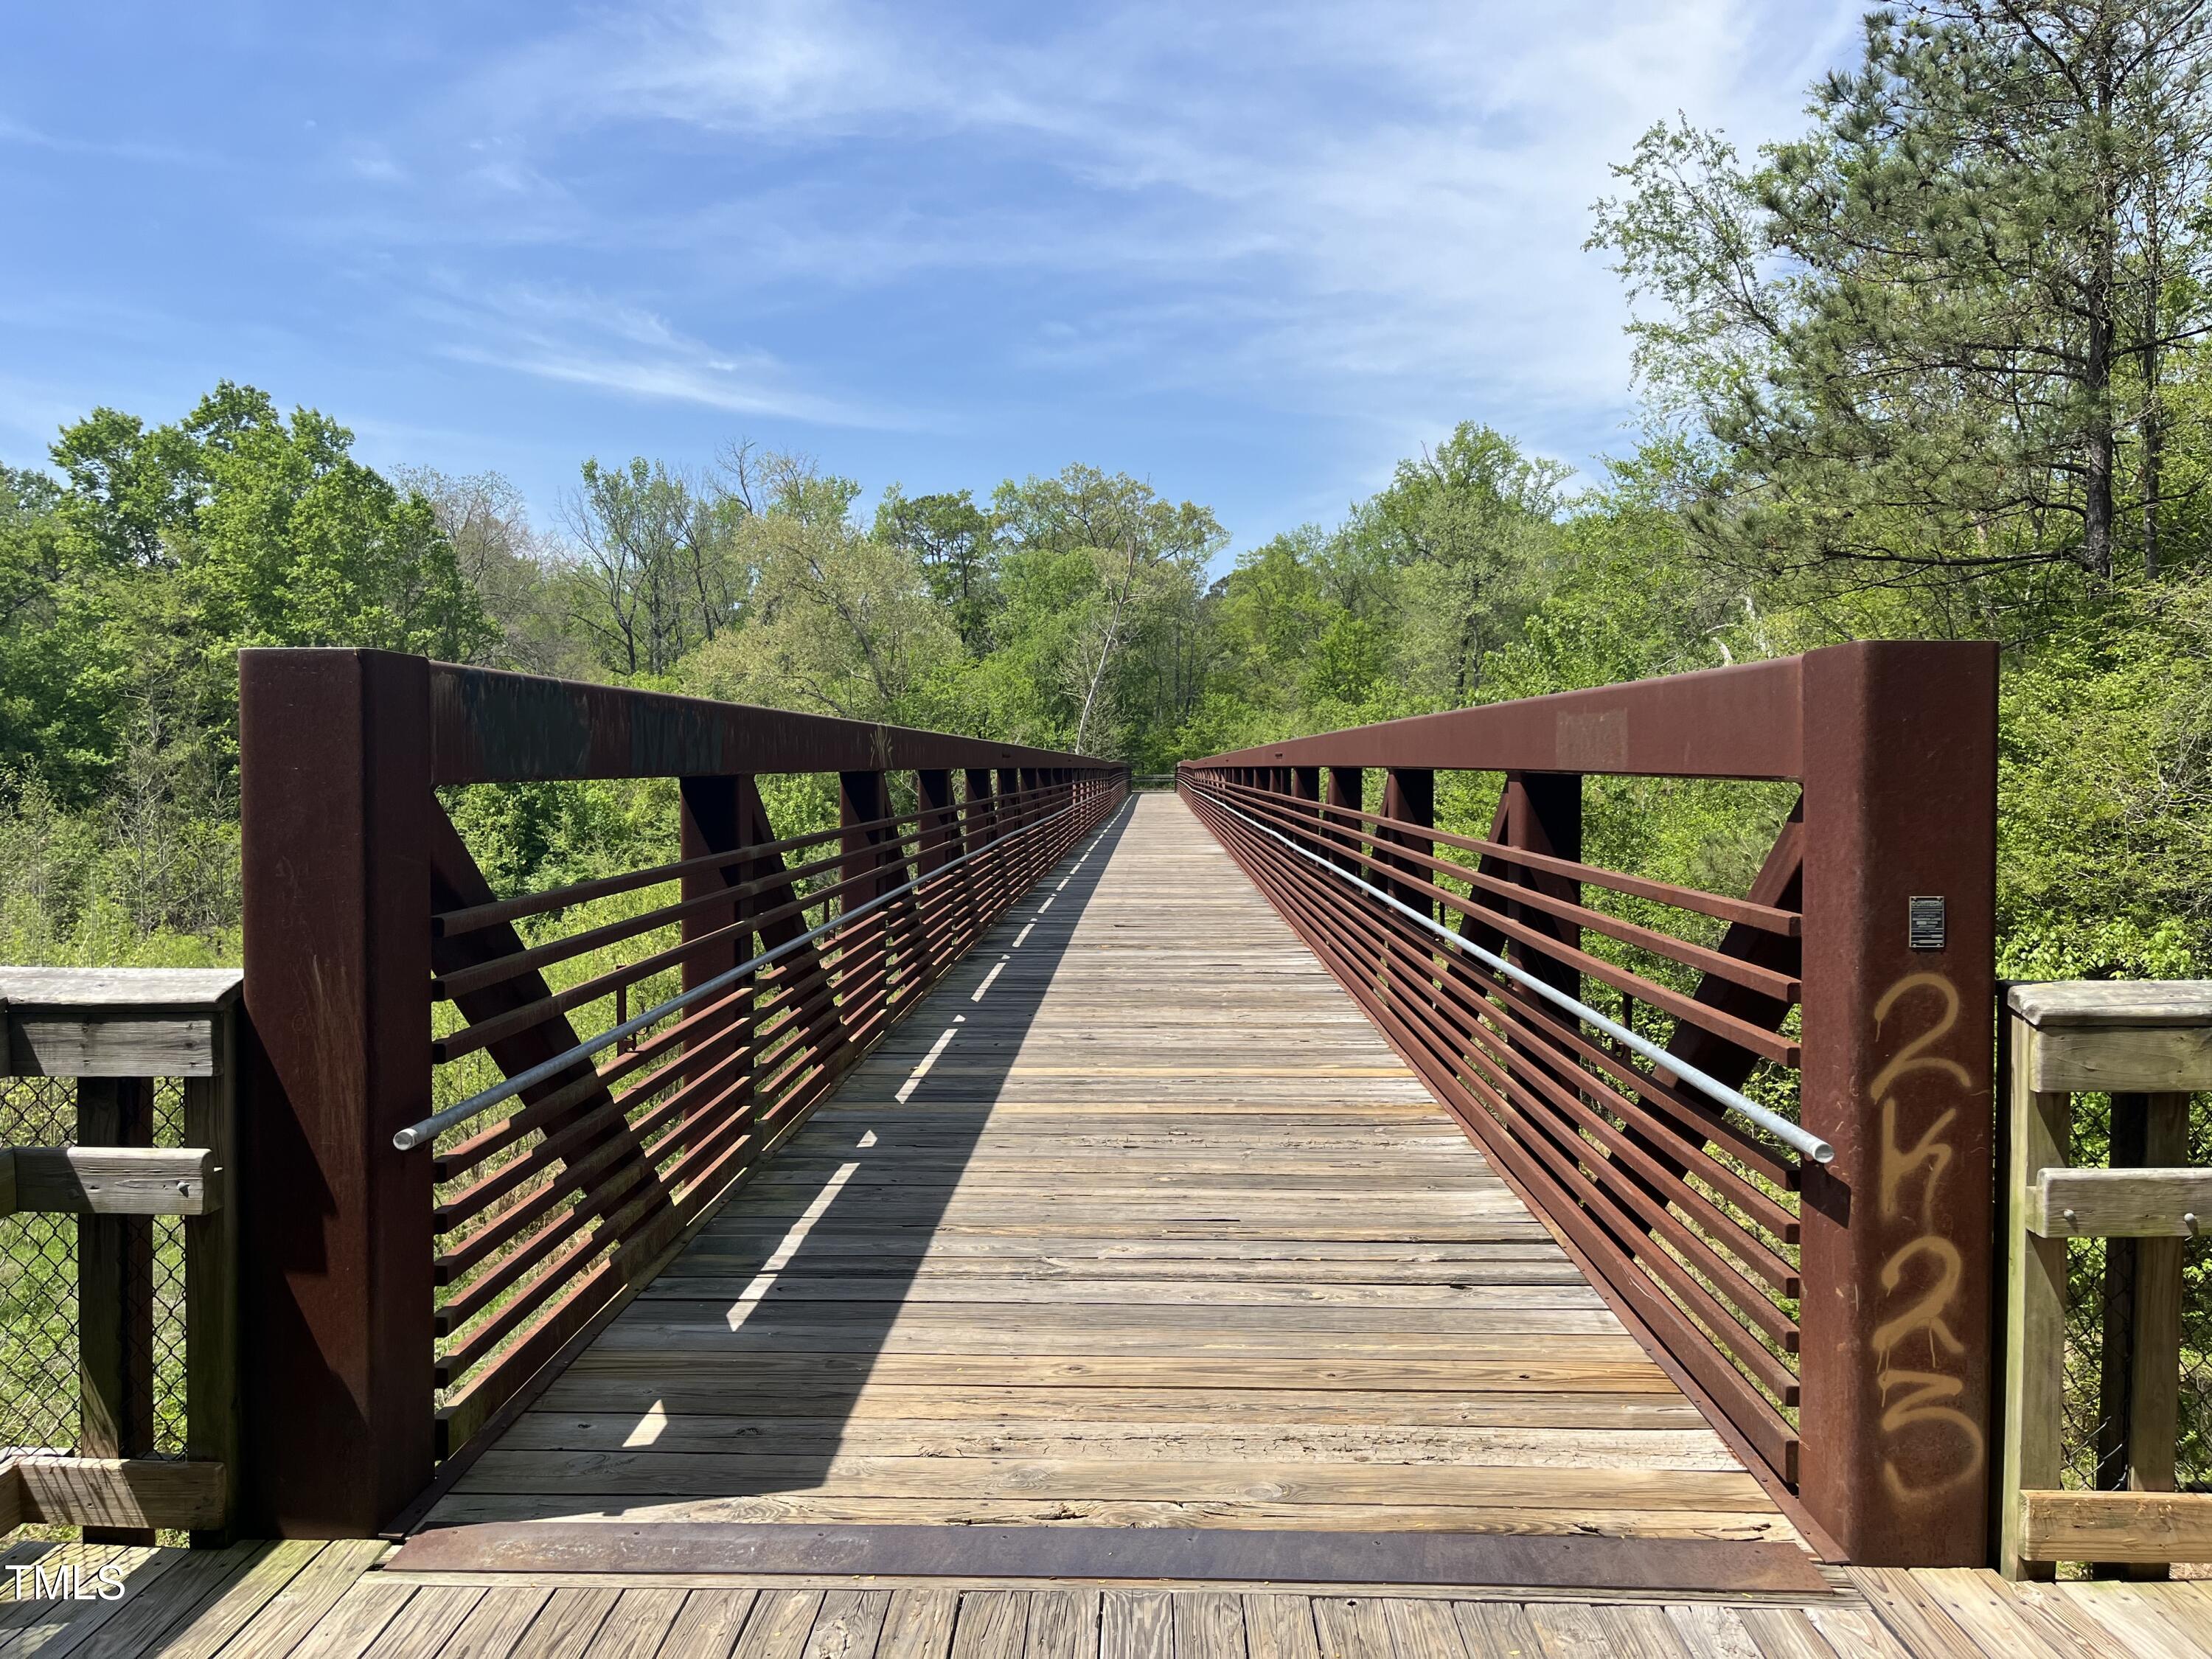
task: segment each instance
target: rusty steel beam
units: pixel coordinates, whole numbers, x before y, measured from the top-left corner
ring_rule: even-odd
[[[1786,658],[1645,681],[1409,718],[1218,755],[1184,764],[1202,769],[1315,765],[1744,778],[1795,778],[1802,770],[1800,665],[1805,659]]]
[[[1433,823],[1434,796],[1434,773],[1428,769],[1392,768],[1386,772],[1381,811],[1384,817],[1425,826]],[[1407,831],[1386,829],[1377,831],[1376,843],[1403,847],[1421,855],[1433,855],[1435,843]],[[1433,912],[1433,904],[1417,888],[1393,881],[1388,890],[1401,902]],[[1406,860],[1389,860],[1417,878],[1423,873],[1419,866]]]
[[[1832,1165],[1806,1170],[1802,1197],[1803,1500],[1856,1560],[1874,1565],[1979,1566],[1986,1563],[1986,1467],[1991,1440],[1990,1331],[1997,650],[1995,645],[1867,642],[1825,649],[1806,658],[1802,1122],[1837,1147]]]
[[[430,1109],[431,877],[426,852],[432,794],[428,665],[421,659],[375,651],[246,652],[240,667],[240,763],[246,1042],[239,1193],[243,1456],[240,1527],[249,1536],[368,1536],[398,1512],[430,1477],[433,1455],[433,1215],[430,1152],[396,1155],[391,1136]]]
[[[491,781],[928,769],[981,765],[1040,767],[1056,765],[1121,773],[1118,763],[956,735],[455,665],[428,664],[428,738],[434,782],[441,785]],[[286,650],[291,656],[345,655],[349,653]],[[257,649],[242,653],[242,662],[281,653]]]
[[[577,1571],[632,1576],[713,1573],[1141,1581],[1176,1583],[1249,1581],[1291,1584],[1471,1586],[1820,1595],[1829,1591],[1812,1558],[1793,1543],[1699,1539],[1126,1527],[643,1522],[623,1524],[538,1521],[441,1527],[410,1538],[387,1566],[403,1571],[518,1574],[519,1579]]]

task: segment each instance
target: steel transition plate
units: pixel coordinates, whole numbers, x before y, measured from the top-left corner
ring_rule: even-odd
[[[482,1523],[428,1530],[407,1540],[386,1570],[434,1572],[762,1574],[1251,1582],[1819,1594],[1830,1589],[1811,1557],[1795,1545],[1774,1542],[1419,1532],[1323,1532],[1216,1528],[602,1522]]]

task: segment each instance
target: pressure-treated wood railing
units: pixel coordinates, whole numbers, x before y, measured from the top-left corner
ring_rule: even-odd
[[[2009,1137],[2003,1224],[2007,1260],[2004,1455],[1997,1516],[2003,1570],[2014,1577],[2051,1577],[2057,1562],[2087,1562],[2125,1572],[2212,1559],[2212,1493],[2174,1492],[2182,1354],[2185,1242],[2212,1230],[2212,1168],[2189,1164],[2191,1093],[2212,1089],[2212,981],[2022,984],[2010,988],[2005,1042]],[[2117,1449],[2111,1490],[2061,1489],[2069,1330],[2069,1240],[2106,1240],[2104,1365]],[[2072,1164],[2078,1095],[2110,1097],[2110,1156],[2104,1168]]]
[[[75,1446],[0,1450],[0,1535],[25,1522],[82,1527],[88,1540],[153,1542],[155,1529],[190,1530],[196,1542],[224,1541],[231,1529],[239,1464],[234,1169],[235,1012],[240,975],[234,970],[0,969],[8,1077],[74,1079],[76,1119],[72,1145],[0,1145],[0,1216],[45,1213],[74,1216],[78,1400],[52,1416],[78,1423]],[[184,1456],[156,1457],[153,1220],[180,1217],[184,1279]],[[155,1079],[180,1080],[183,1146],[154,1146]]]

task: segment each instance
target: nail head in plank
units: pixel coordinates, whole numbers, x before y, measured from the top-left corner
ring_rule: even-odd
[[[2048,1168],[2039,1171],[2028,1208],[2027,1224],[2031,1231],[2045,1237],[2188,1237],[2212,1229],[2212,1168],[2191,1167]]]
[[[2197,1562],[2212,1560],[2212,1494],[2027,1489],[2020,1493],[2021,1554],[2033,1560],[2129,1563]]]
[[[13,1207],[18,1211],[75,1214],[201,1216],[222,1207],[221,1174],[216,1153],[210,1149],[98,1146],[0,1148],[13,1167]]]

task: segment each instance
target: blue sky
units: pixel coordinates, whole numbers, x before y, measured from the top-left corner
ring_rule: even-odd
[[[222,376],[324,410],[355,428],[365,459],[506,473],[548,524],[581,458],[646,454],[700,467],[732,438],[805,452],[872,489],[975,488],[1079,459],[1213,505],[1242,546],[1341,509],[1460,418],[1483,419],[1580,468],[1626,445],[1633,410],[1618,284],[1583,242],[1589,205],[1643,128],[1680,108],[1750,145],[1796,130],[1806,82],[1855,48],[1857,0],[1561,0],[1551,4],[1033,5],[386,3],[350,8],[112,3],[14,9],[0,64],[0,459],[36,461],[58,424],[100,403],[168,420]]]

